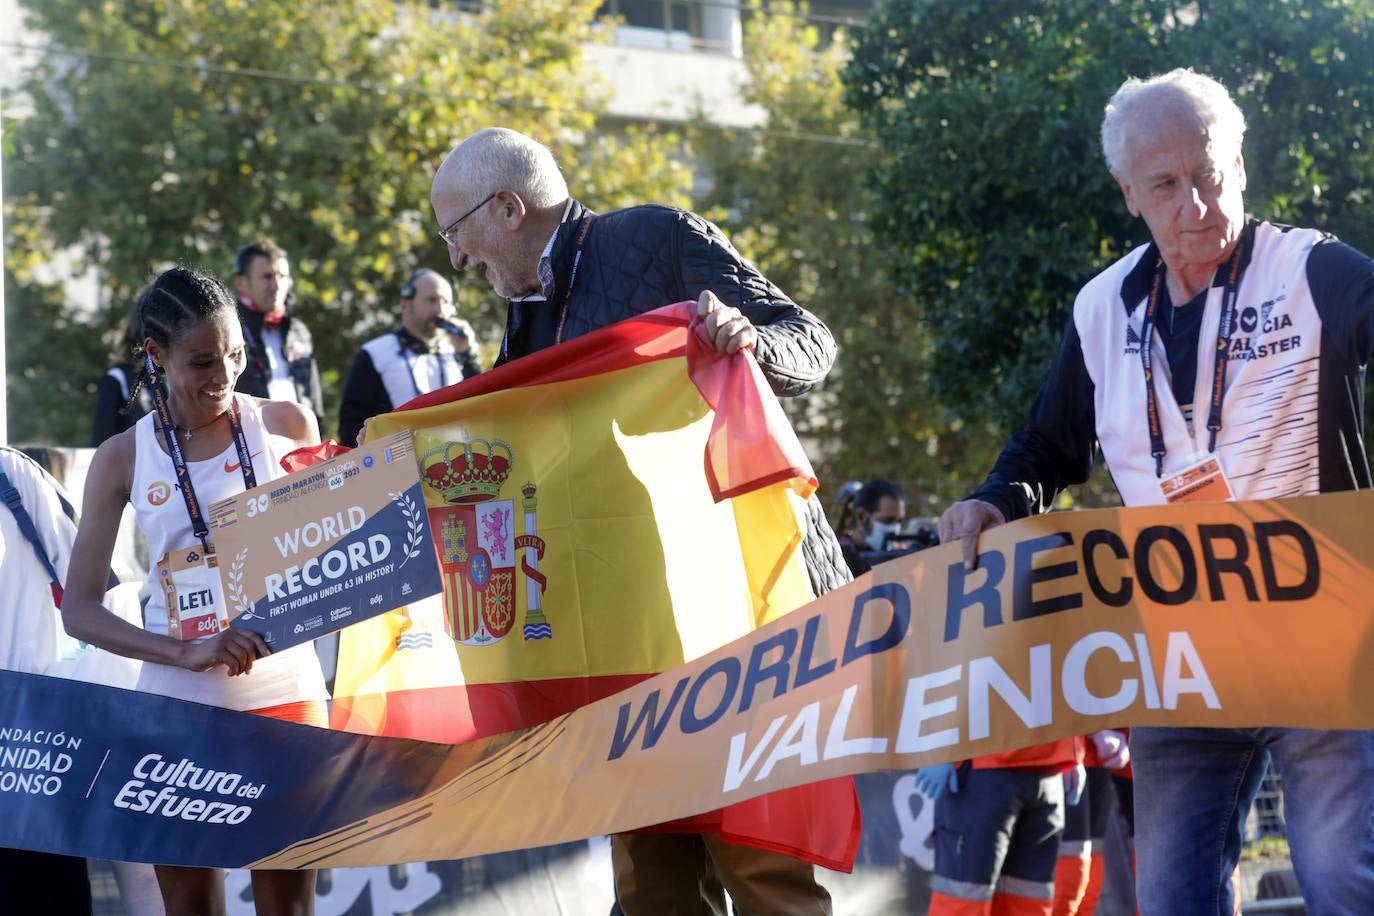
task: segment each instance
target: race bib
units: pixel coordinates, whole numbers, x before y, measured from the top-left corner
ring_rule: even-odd
[[[1166,503],[1216,501],[1228,501],[1234,497],[1218,458],[1210,454],[1180,472],[1159,481]]]
[[[200,545],[166,554],[156,565],[166,600],[169,635],[184,641],[191,641],[216,634],[228,626],[228,618],[224,610],[215,552],[206,553]]]

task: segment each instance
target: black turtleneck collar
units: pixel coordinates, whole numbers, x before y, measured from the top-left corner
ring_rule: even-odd
[[[1122,282],[1121,289],[1122,304],[1129,315],[1150,293],[1154,269],[1159,256],[1158,246],[1151,240],[1146,251]],[[1237,243],[1242,246],[1243,256],[1240,271],[1242,277],[1253,254],[1253,237],[1259,221],[1249,217]],[[1211,285],[1218,288],[1226,283],[1223,270],[1216,270]],[[1173,304],[1167,298],[1167,288],[1164,292],[1166,299],[1159,304],[1164,305]]]

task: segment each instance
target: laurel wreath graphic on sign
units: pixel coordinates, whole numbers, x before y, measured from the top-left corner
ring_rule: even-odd
[[[240,615],[245,619],[266,619],[253,613],[251,602],[243,588],[243,579],[248,551],[245,547],[236,556],[230,567],[228,579],[228,596],[233,602],[235,616]]]
[[[413,500],[406,492],[389,491],[392,502],[399,506],[407,522],[407,533],[404,551],[404,557],[396,569],[403,567],[408,560],[419,556],[424,530],[420,513]]]

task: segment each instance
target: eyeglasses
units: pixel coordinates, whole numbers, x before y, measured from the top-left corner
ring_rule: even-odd
[[[438,231],[438,235],[448,245],[456,245],[453,235],[461,223],[496,197],[498,192],[493,192],[484,199],[444,228]]]

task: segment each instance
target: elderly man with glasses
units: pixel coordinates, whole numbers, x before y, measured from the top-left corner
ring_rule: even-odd
[[[572,197],[549,149],[528,137],[509,129],[489,128],[468,137],[447,156],[435,176],[430,200],[455,269],[479,269],[497,293],[511,301],[497,366],[613,323],[679,301],[694,301],[717,350],[727,353],[751,347],[774,392],[781,396],[803,395],[819,384],[830,370],[837,351],[832,335],[820,320],[794,303],[736,250],[714,224],[681,208],[646,205],[597,214]],[[612,838],[618,901],[626,914],[725,912],[722,885],[741,913],[820,914],[832,912],[829,895],[815,880],[811,863],[774,851],[787,845],[800,856],[808,855],[805,838],[762,840],[759,848],[723,840],[719,834],[653,832]],[[850,579],[837,540],[814,497],[807,505],[804,553],[814,592],[821,594]],[[858,811],[851,784],[833,787],[830,810],[815,814],[857,834]]]

